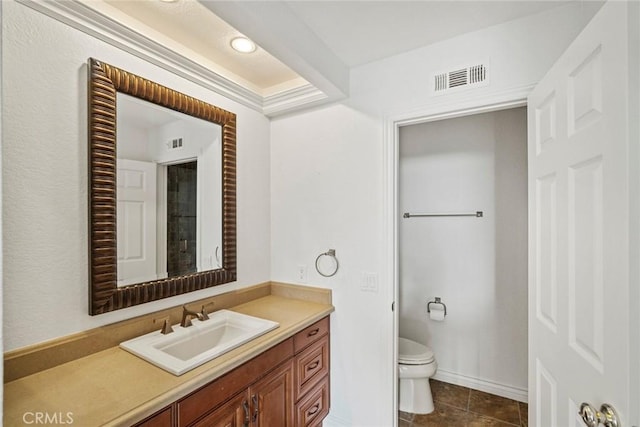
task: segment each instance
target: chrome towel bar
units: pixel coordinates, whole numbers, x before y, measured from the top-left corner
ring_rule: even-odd
[[[477,211],[474,213],[455,213],[433,214],[412,214],[407,212],[403,214],[403,218],[424,217],[483,217],[483,211]]]

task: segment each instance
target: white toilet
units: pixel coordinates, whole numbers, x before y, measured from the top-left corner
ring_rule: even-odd
[[[426,414],[431,413],[434,409],[433,399],[429,382],[429,378],[435,374],[437,367],[437,363],[432,350],[421,344],[405,338],[399,337],[398,355],[399,369],[399,410],[405,412],[419,414]]]

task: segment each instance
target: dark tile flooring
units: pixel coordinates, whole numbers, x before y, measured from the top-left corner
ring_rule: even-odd
[[[435,410],[430,414],[424,415],[399,412],[398,427],[514,427],[527,427],[528,408],[527,404],[460,386],[446,383],[435,380],[430,381],[435,406]]]

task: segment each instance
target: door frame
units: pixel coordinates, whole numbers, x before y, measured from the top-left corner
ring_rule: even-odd
[[[628,155],[630,179],[629,186],[630,232],[629,311],[630,317],[629,321],[630,361],[640,361],[640,120],[640,68],[640,2],[627,2],[628,48],[628,82],[629,86],[628,125],[629,151]],[[640,402],[640,363],[631,362],[629,373],[631,377],[629,395],[632,401]],[[634,426],[640,426],[640,405],[631,405],[629,419],[625,420],[625,425]]]
[[[383,238],[384,248],[384,261],[382,276],[385,283],[392,284],[387,295],[389,305],[392,309],[391,345],[387,348],[391,353],[387,359],[392,361],[390,385],[392,406],[392,421],[389,425],[397,427],[398,397],[398,361],[399,311],[396,304],[399,300],[399,256],[398,235],[399,217],[398,194],[399,150],[399,128],[405,126],[455,118],[527,106],[527,96],[534,86],[530,85],[490,96],[469,97],[469,93],[465,92],[467,102],[457,102],[439,103],[421,110],[387,116],[384,121],[383,158],[384,187],[383,208],[384,234]]]

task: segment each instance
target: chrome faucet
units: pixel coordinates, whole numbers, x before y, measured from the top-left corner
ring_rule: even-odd
[[[186,305],[183,305],[183,309],[182,318],[180,325],[182,327],[187,327],[192,326],[191,318],[196,317],[200,320],[204,320],[204,317],[202,313],[193,311],[187,309]]]

